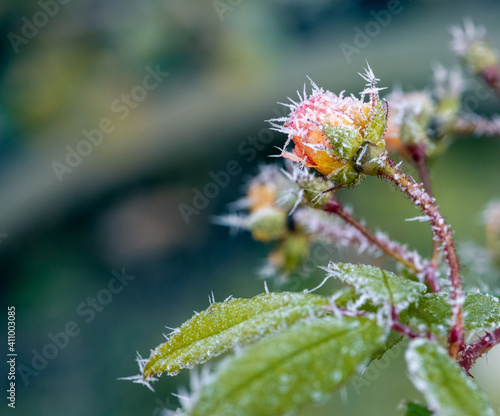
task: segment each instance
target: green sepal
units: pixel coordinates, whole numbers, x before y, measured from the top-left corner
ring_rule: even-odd
[[[328,150],[336,157],[345,161],[345,165],[330,175],[333,182],[347,186],[355,186],[364,176],[355,169],[354,158],[359,148],[364,141],[360,132],[353,128],[345,127],[334,127],[327,125],[323,130],[324,133],[329,141],[332,145],[332,149]]]
[[[406,354],[406,359],[411,380],[415,386],[424,396],[430,409],[440,416],[496,416],[494,412],[472,378],[466,375],[456,362],[452,360],[444,349],[436,343],[423,339],[417,339],[410,342]]]
[[[364,136],[365,140],[382,148],[385,149],[385,140],[383,140],[383,136],[386,129],[387,121],[387,116],[385,104],[381,99],[377,99],[370,112],[370,120],[367,126],[367,130]]]
[[[181,369],[194,367],[235,347],[249,343],[266,335],[284,328],[303,318],[325,314],[329,302],[327,298],[311,294],[282,292],[262,294],[250,299],[231,299],[224,302],[213,303],[207,310],[197,314],[187,321],[170,336],[166,342],[158,346],[153,352],[143,371],[144,378],[157,374],[165,372],[171,375],[177,374]]]
[[[249,346],[238,355],[224,362],[208,384],[204,385],[199,392],[195,393],[196,400],[189,412],[190,416],[272,416],[281,415],[299,408],[309,403],[324,400],[332,391],[346,383],[352,375],[370,361],[384,347],[386,338],[384,331],[375,321],[364,317],[327,317],[315,318],[294,325],[287,329]]]

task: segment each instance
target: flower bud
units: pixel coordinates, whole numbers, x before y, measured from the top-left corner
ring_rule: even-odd
[[[452,46],[455,52],[474,73],[481,76],[489,83],[498,82],[498,74],[499,66],[498,57],[496,52],[486,38],[486,31],[484,27],[480,26],[475,26],[471,20],[465,20],[463,29],[457,26],[452,27],[451,31],[453,36],[453,41]]]
[[[418,92],[404,93],[397,91],[390,94],[387,98],[391,112],[388,121],[388,125],[386,133],[384,137],[386,144],[387,150],[391,152],[397,152],[407,157],[407,146],[426,144],[430,145],[427,134],[428,126],[434,111],[435,106],[430,95],[425,92]]]
[[[339,185],[348,186],[357,184],[363,175],[355,169],[354,157],[363,143],[370,142],[384,149],[383,135],[386,127],[387,116],[386,105],[380,99],[378,94],[379,88],[374,87],[377,80],[369,67],[363,77],[368,82],[367,87],[361,94],[361,100],[352,96],[344,98],[343,93],[337,95],[319,88],[312,82],[313,92],[309,97],[304,96],[299,103],[288,105],[292,110],[289,116],[284,118],[271,120],[275,129],[288,134],[288,139],[285,148],[291,140],[295,145],[293,154],[283,149],[282,156],[293,161],[300,162],[309,168],[313,168],[334,181]],[[369,102],[364,102],[364,95],[369,95]]]
[[[250,212],[254,212],[264,208],[272,207],[276,205],[277,193],[277,189],[273,186],[268,184],[253,182],[250,186],[248,191],[249,209]]]
[[[279,239],[285,235],[288,231],[287,224],[287,213],[283,210],[270,207],[266,207],[253,212],[248,219],[248,227],[250,230],[254,239],[263,242],[267,242]]]

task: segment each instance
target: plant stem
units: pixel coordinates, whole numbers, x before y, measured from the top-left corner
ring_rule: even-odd
[[[450,129],[455,138],[468,138],[472,135],[479,137],[483,137],[500,138],[500,119],[497,115],[491,119],[487,119],[483,117],[473,114],[466,117],[457,118],[454,122]]]
[[[421,211],[426,215],[431,226],[434,240],[440,243],[445,254],[445,259],[449,268],[449,276],[452,287],[451,293],[452,317],[452,323],[448,339],[449,345],[449,353],[452,358],[456,358],[464,343],[463,329],[464,323],[463,306],[464,298],[459,271],[459,261],[456,253],[452,236],[452,232],[434,203],[435,199],[430,196],[416,181],[397,170],[391,160],[388,157],[386,152],[379,156],[378,163],[379,167],[377,172],[377,176],[392,183],[403,192],[405,192],[415,205],[420,207]]]
[[[433,197],[429,171],[428,164],[427,151],[427,147],[424,143],[420,145],[414,145],[408,146],[408,148],[412,161],[416,168],[421,182],[422,182],[424,188],[429,195],[429,196]],[[433,239],[433,244],[431,264],[430,267],[434,269],[435,273],[438,265],[439,255],[439,242]]]
[[[436,273],[417,253],[408,251],[405,247],[388,239],[385,235],[378,233],[375,235],[349,213],[333,195],[323,209],[327,212],[337,215],[347,223],[357,229],[369,242],[377,247],[383,252],[398,261],[414,273],[425,278],[430,287],[433,292],[438,292],[440,288],[436,277]]]
[[[419,338],[421,336],[420,335],[407,326],[400,322],[398,314],[394,305],[391,305],[391,319],[392,323],[391,325],[391,329],[396,331],[400,333],[405,336],[409,337],[411,339]]]
[[[466,372],[470,375],[469,370],[473,366],[477,359],[496,345],[500,343],[500,328],[496,328],[493,332],[489,333],[487,332],[485,336],[479,339],[473,343],[469,345],[460,353],[458,363],[463,367]]]
[[[430,178],[428,166],[427,149],[426,144],[420,145],[413,145],[407,146],[411,156],[412,161],[416,168],[420,179],[427,193],[432,197],[432,191]]]

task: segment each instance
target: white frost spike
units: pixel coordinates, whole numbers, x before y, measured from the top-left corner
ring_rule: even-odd
[[[190,375],[190,393],[185,389],[179,389],[179,393],[175,396],[179,398],[182,409],[188,414],[190,413],[199,399],[200,392],[204,386],[210,383],[214,380],[214,376],[209,370],[208,366],[202,367],[200,372],[195,370],[191,370]]]
[[[305,293],[311,293],[317,290],[323,286],[330,278],[332,276],[328,276],[323,279],[323,280],[319,285],[314,288],[309,290],[305,289],[304,292]]]
[[[250,224],[248,217],[238,214],[226,214],[228,215],[218,216],[212,217],[212,223],[218,225],[230,227],[230,233],[234,235],[241,229],[248,229]]]
[[[381,79],[376,78],[368,62],[366,60],[366,65],[365,72],[363,73],[358,73],[366,82],[367,80],[367,86],[372,86],[377,83]]]
[[[423,222],[428,222],[432,218],[428,216],[418,216],[416,217],[405,219],[405,221],[410,222],[416,221]]]
[[[450,31],[453,37],[452,44],[452,49],[458,56],[463,58],[467,53],[468,49],[472,43],[479,41],[484,40],[486,36],[486,29],[482,26],[475,26],[471,18],[467,18],[469,19],[464,19],[463,25],[463,29],[458,26],[451,26]]]
[[[440,63],[433,64],[433,75],[435,88],[434,93],[438,99],[442,99],[448,96],[455,97],[460,97],[464,89],[465,83],[460,70],[456,68],[448,70]]]
[[[145,366],[150,359],[143,359],[141,355],[137,351],[136,363],[137,362],[140,370],[138,375],[127,377],[118,378],[118,380],[123,380],[132,381],[133,383],[140,384],[145,386],[149,389],[154,392],[155,391],[150,384],[150,383],[158,380],[159,379],[151,375],[147,380],[143,380],[143,373]]]

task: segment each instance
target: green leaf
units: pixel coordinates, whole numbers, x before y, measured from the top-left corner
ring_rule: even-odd
[[[491,408],[484,396],[471,377],[467,376],[457,363],[452,360],[444,349],[437,344],[423,339],[412,340],[406,353],[406,358],[411,379],[416,388],[423,394],[430,408],[439,416],[494,416],[495,412]]]
[[[220,303],[214,303],[206,310],[196,315],[186,322],[170,336],[166,342],[155,349],[144,369],[143,375],[146,378],[156,373],[166,372],[170,375],[176,375],[181,369],[190,368],[217,356],[238,345],[243,345],[249,343],[266,335],[284,328],[303,318],[325,313],[325,306],[329,304],[328,298],[310,294],[281,292],[263,294],[250,299],[233,299]]]
[[[327,316],[298,323],[287,329],[252,345],[243,350],[240,355],[226,361],[208,384],[204,385],[194,396],[195,400],[189,412],[190,416],[276,416],[291,411],[311,402],[323,400],[335,389],[342,385],[359,369],[383,348],[385,340],[384,330],[374,321],[364,317],[335,317]]]
[[[464,306],[465,316],[465,329],[469,331],[489,328],[500,321],[500,302],[497,297],[487,294],[477,293],[467,293],[465,296]],[[411,309],[411,316],[419,323],[430,325],[436,330],[441,330],[441,332],[447,332],[451,316],[451,308],[449,302],[449,293],[443,293],[430,294],[424,295],[417,307]]]
[[[374,266],[364,265],[356,265],[345,263],[330,263],[326,269],[330,276],[340,279],[343,282],[354,287],[355,291],[359,296],[363,296],[370,300],[374,305],[382,305],[386,303],[391,303],[398,306],[399,310],[407,308],[410,303],[417,303],[426,290],[426,286],[422,283],[414,282]]]
[[[408,402],[407,405],[406,412],[406,416],[432,416],[433,413],[430,411],[425,407],[419,404],[412,402]]]

